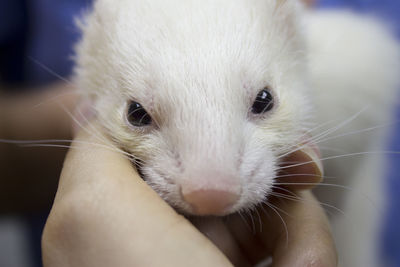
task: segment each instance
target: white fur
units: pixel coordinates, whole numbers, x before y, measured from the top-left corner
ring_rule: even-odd
[[[317,113],[317,121],[321,123],[332,121],[337,124],[362,111],[357,117],[330,136],[335,136],[365,129],[377,127],[377,129],[329,140],[319,145],[336,149],[340,152],[324,151],[323,158],[349,153],[386,151],[388,131],[394,122],[392,115],[400,84],[400,45],[391,35],[386,26],[371,17],[357,15],[353,13],[341,11],[321,11],[308,14],[307,19],[310,71]],[[374,153],[325,161],[324,165],[327,176],[332,176],[336,179],[327,179],[326,182],[350,187],[348,189],[321,187],[316,192],[321,201],[342,209],[345,215],[332,217],[332,222],[342,266],[383,266],[378,260],[380,221],[385,213],[384,192],[383,188],[385,171],[384,158],[390,156],[383,153]]]
[[[169,203],[180,210],[191,213],[191,209],[181,198],[180,189],[181,183],[192,183],[199,187],[225,187],[223,181],[228,177],[242,186],[242,193],[239,201],[229,212],[250,208],[263,200],[271,189],[278,167],[278,157],[298,144],[306,130],[333,119],[338,125],[366,106],[370,108],[342,129],[349,131],[380,125],[392,106],[384,101],[393,96],[394,89],[398,84],[398,46],[384,28],[371,19],[358,17],[348,13],[307,13],[296,1],[256,0],[168,0],[98,0],[92,13],[88,15],[82,26],[84,37],[77,47],[77,81],[94,103],[100,120],[116,143],[143,161],[143,171],[147,182]],[[127,104],[131,99],[141,103],[153,118],[155,125],[144,128],[132,128],[125,119]],[[276,99],[275,109],[264,116],[252,116],[250,109],[257,93],[266,86],[270,87]],[[348,152],[357,152],[372,140],[356,136],[327,142],[329,147],[352,149]],[[359,161],[348,158],[339,165],[327,165],[328,172],[348,178],[356,174]]]
[[[146,180],[165,199],[177,208],[190,213],[190,207],[181,199],[180,186],[184,183],[190,183],[197,187],[225,187],[223,181],[228,177],[241,185],[242,193],[240,200],[229,212],[247,208],[264,200],[271,188],[277,167],[276,157],[296,143],[306,128],[307,113],[310,109],[306,96],[307,88],[305,79],[304,46],[301,36],[298,36],[296,11],[299,7],[294,2],[282,3],[274,1],[195,1],[120,1],[120,8],[116,7],[115,1],[97,1],[94,14],[89,17],[84,30],[84,38],[78,48],[78,66],[77,70],[80,86],[87,89],[89,96],[95,99],[98,114],[111,135],[119,144],[144,162],[143,170]],[[149,129],[131,129],[124,119],[127,102],[133,99],[142,104],[157,124]],[[270,86],[277,98],[275,110],[265,117],[255,117],[249,111],[256,96],[265,86]]]

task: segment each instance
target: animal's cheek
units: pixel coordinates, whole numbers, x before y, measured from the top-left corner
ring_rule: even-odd
[[[266,200],[266,199],[272,190],[278,167],[276,157],[268,148],[258,149],[249,147],[245,155],[242,163],[239,169],[242,187],[242,196],[236,207],[234,207],[236,211],[242,209],[250,208]]]
[[[275,163],[272,159],[260,159],[253,164],[251,169],[246,170],[242,173],[246,174],[241,176],[243,180],[242,184],[243,184],[241,201],[236,208],[237,210],[249,208],[259,204],[265,201],[270,193],[272,192],[273,186],[277,171],[277,167]]]
[[[158,170],[154,166],[150,165],[144,165],[141,169],[142,174],[144,179],[149,186],[162,198],[169,204],[173,207],[181,211],[189,210],[189,205],[185,205],[185,204],[182,200],[180,193],[180,189],[179,184],[177,184],[175,179],[168,172],[168,175],[165,171]]]
[[[179,211],[187,214],[198,215],[226,215],[240,210],[249,208],[264,201],[272,189],[273,180],[275,176],[276,170],[275,158],[270,150],[266,149],[251,149],[248,145],[237,165],[232,163],[238,161],[236,157],[227,157],[225,162],[200,160],[193,162],[186,158],[177,157],[172,153],[161,153],[145,162],[141,169],[145,180],[164,200]]]

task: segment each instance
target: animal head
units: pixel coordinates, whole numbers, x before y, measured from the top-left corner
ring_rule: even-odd
[[[310,108],[307,93],[307,69],[299,16],[301,10],[296,1],[257,0],[153,1],[99,0],[83,24],[83,37],[77,48],[76,78],[79,86],[93,102],[100,122],[117,145],[133,155],[145,180],[163,198],[174,207],[186,213],[201,215],[222,215],[249,208],[265,200],[272,188],[279,168],[279,157],[297,144],[305,129]]]

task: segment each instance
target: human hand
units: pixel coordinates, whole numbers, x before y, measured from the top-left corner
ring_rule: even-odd
[[[196,222],[197,230],[190,221],[179,215],[156,194],[138,175],[133,168],[131,162],[122,155],[110,144],[102,144],[93,136],[81,131],[72,147],[65,163],[54,205],[45,228],[42,245],[44,265],[48,267],[57,266],[199,266],[249,266],[271,254],[274,259],[274,266],[307,266],[313,264],[317,266],[336,266],[336,256],[327,220],[319,204],[308,191],[299,192],[300,201],[274,201],[273,204],[286,212],[278,216],[273,212],[267,214],[260,212],[259,220],[263,231],[253,232],[248,226],[252,221],[235,214],[225,220],[216,218]],[[208,238],[200,232],[205,232]]]
[[[56,83],[40,90],[18,93],[1,93],[0,98],[0,213],[7,213],[26,212],[30,214],[49,210],[53,201],[60,173],[66,152],[65,148],[56,148],[50,146],[69,145],[66,143],[44,141],[45,146],[35,147],[19,146],[20,143],[31,144],[30,140],[71,140],[72,136],[71,124],[72,119],[64,109],[74,110],[78,98],[77,93],[70,85],[63,83]]]

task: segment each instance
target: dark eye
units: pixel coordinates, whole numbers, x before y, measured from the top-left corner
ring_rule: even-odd
[[[132,101],[129,105],[127,113],[127,118],[130,124],[137,127],[141,127],[149,125],[153,122],[150,116],[140,103],[139,103]]]
[[[253,104],[251,111],[255,114],[259,114],[264,113],[271,110],[273,107],[274,106],[273,97],[269,90],[265,88],[259,92]]]

